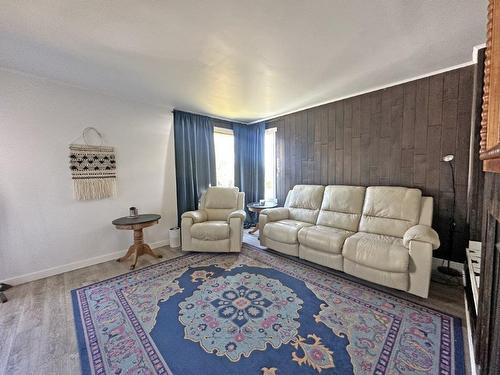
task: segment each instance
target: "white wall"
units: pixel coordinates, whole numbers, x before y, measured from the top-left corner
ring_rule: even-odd
[[[18,283],[114,258],[117,252],[128,248],[132,240],[132,232],[115,230],[110,221],[128,214],[128,206],[138,206],[140,213],[158,213],[163,216],[159,225],[145,229],[145,241],[158,245],[165,244],[168,237],[168,229],[176,224],[176,198],[173,132],[170,108],[162,108],[136,103],[38,78],[0,69],[0,280]],[[102,132],[108,145],[116,146],[118,195],[114,198],[96,201],[77,201],[72,198],[72,185],[68,157],[68,144],[77,137],[86,126],[94,126]]]

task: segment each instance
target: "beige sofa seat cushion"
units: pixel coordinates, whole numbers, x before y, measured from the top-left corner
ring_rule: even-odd
[[[206,221],[208,222],[197,223],[192,225],[191,230],[191,236],[196,239],[200,240],[211,241],[227,239],[229,238],[229,224],[225,221]]]
[[[378,186],[376,187],[368,187],[366,193],[361,220],[360,219],[359,231],[364,232],[387,235],[402,238],[407,229],[419,223],[421,204],[421,191],[418,189],[413,189],[402,187],[396,187]]]
[[[298,243],[298,234],[299,230],[305,227],[312,226],[312,224],[295,220],[286,219],[281,221],[267,223],[264,228],[263,233],[266,237],[272,240],[288,244],[294,244]]]
[[[334,254],[342,254],[342,247],[346,238],[354,234],[354,232],[346,231],[341,229],[333,228],[326,226],[321,226],[317,226],[305,227],[299,231],[298,235],[299,243],[310,248]]]
[[[352,186],[330,185],[325,188],[321,209],[318,216],[317,224],[342,229],[353,232],[357,231],[362,212],[366,187]]]
[[[320,185],[295,185],[293,189],[289,194],[285,203],[285,207],[289,209],[289,219],[315,224],[316,224],[317,217],[321,206],[324,190],[324,186]]]
[[[342,253],[344,257],[355,263],[368,267],[383,271],[392,272],[408,272],[409,264],[409,253],[408,249],[404,247],[402,238],[377,234],[359,232],[346,239]]]

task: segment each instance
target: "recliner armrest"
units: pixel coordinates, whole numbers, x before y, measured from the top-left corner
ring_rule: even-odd
[[[278,208],[265,209],[260,212],[261,215],[266,215],[267,217],[267,221],[270,222],[282,220],[290,218],[289,217],[289,212],[288,208],[280,207]]]
[[[208,217],[207,212],[204,210],[198,210],[194,211],[188,211],[182,214],[181,218],[190,218],[192,219],[194,223],[198,223],[207,221]]]
[[[429,226],[425,225],[415,225],[406,231],[403,237],[403,244],[406,248],[410,249],[410,241],[417,240],[415,241],[425,242],[431,244],[433,250],[439,248],[440,244],[440,240],[438,235],[436,231]]]
[[[231,212],[228,216],[227,222],[228,220],[228,222],[233,218],[237,218],[241,219],[242,223],[245,220],[246,216],[246,212],[243,210],[238,210]]]

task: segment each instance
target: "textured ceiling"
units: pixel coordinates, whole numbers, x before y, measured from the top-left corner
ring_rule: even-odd
[[[470,61],[473,46],[485,42],[486,0],[447,0],[423,1],[381,0],[377,1],[355,0],[225,0],[198,1],[188,0],[165,1],[125,0],[50,1],[0,0],[0,67],[18,70],[138,101],[244,121],[261,119]]]

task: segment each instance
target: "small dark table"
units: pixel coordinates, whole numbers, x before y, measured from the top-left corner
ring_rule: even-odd
[[[156,214],[146,214],[135,217],[128,216],[119,218],[112,221],[112,223],[117,229],[128,230],[134,230],[134,243],[128,250],[126,255],[116,260],[119,262],[125,261],[132,255],[134,255],[133,263],[130,267],[131,271],[135,268],[138,258],[144,254],[150,255],[156,258],[162,258],[162,255],[158,255],[153,252],[149,245],[144,243],[143,232],[144,228],[157,224],[161,216]]]
[[[258,217],[261,211],[265,209],[274,208],[278,206],[278,204],[273,202],[265,202],[265,204],[260,206],[259,202],[255,202],[247,204],[247,207],[250,212],[255,212],[257,215],[257,222],[255,226],[252,230],[248,232],[252,234],[259,230]]]

